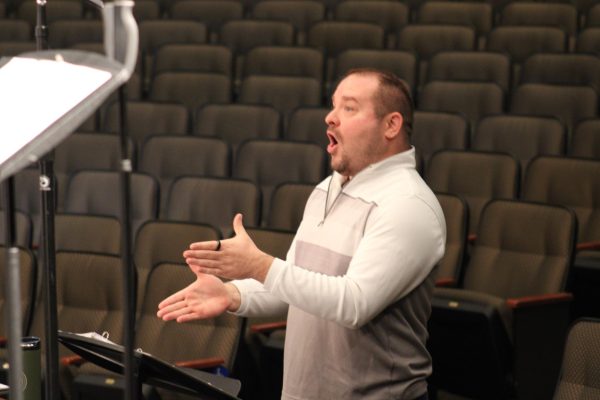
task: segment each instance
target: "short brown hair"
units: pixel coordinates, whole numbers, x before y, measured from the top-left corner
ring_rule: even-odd
[[[370,68],[356,68],[346,72],[340,81],[349,76],[355,74],[376,76],[379,82],[379,87],[375,97],[375,112],[379,119],[392,112],[399,112],[403,117],[403,130],[409,138],[412,132],[413,115],[414,105],[409,87],[405,81],[401,79],[391,72]]]

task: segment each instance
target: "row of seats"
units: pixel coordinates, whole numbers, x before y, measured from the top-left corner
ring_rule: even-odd
[[[413,118],[411,139],[425,162],[433,152],[443,149],[465,149],[507,151],[522,160],[529,159],[538,154],[564,154],[567,148],[570,155],[578,157],[598,157],[598,119],[569,118],[568,111],[557,106],[544,110],[538,105],[542,111],[529,113],[497,114],[483,117],[471,127],[463,113],[453,113],[434,111],[416,111]],[[144,143],[149,137],[157,135],[191,135],[203,137],[214,137],[224,140],[235,154],[240,144],[249,139],[282,139],[288,141],[312,142],[325,148],[328,142],[325,132],[325,119],[330,110],[324,107],[299,107],[292,112],[285,126],[280,112],[270,106],[243,104],[209,104],[198,109],[193,118],[183,105],[172,103],[129,101],[126,106],[129,118],[128,133],[132,139],[139,159]],[[98,125],[91,119],[83,128],[88,131],[117,132],[120,123],[117,104],[109,107]],[[561,120],[578,120],[574,126],[563,124]],[[519,140],[530,144],[522,148]]]
[[[504,25],[535,25],[560,27],[570,35],[574,35],[580,28],[587,27],[600,26],[600,9],[597,4],[586,10],[577,10],[574,4],[566,2],[562,3],[541,4],[532,1],[526,2],[511,2],[500,8],[495,8],[491,2],[463,2],[424,1],[412,13],[410,5],[402,2],[385,0],[371,1],[351,0],[340,2],[329,16],[324,4],[314,1],[264,1],[257,3],[249,13],[245,13],[243,5],[235,1],[186,0],[172,2],[167,10],[162,11],[158,1],[137,1],[134,10],[134,15],[139,22],[158,19],[162,17],[180,20],[192,20],[205,23],[215,39],[222,26],[229,21],[244,19],[272,20],[290,22],[298,32],[302,42],[311,25],[328,19],[336,21],[357,22],[365,22],[379,25],[387,32],[396,32],[409,23],[435,23],[463,25],[474,27],[479,37],[485,35],[495,26]],[[98,18],[100,13],[90,12],[90,8],[76,2],[58,0],[46,5],[48,22],[76,19],[85,17]],[[28,21],[32,26],[36,24],[36,4],[29,2],[22,2],[9,12],[17,18]],[[6,11],[0,5],[0,17],[6,16]]]
[[[550,360],[549,370],[555,369],[561,346],[570,296],[561,293],[567,281],[576,228],[574,214],[560,207],[510,201],[493,201],[485,207],[471,259],[465,271],[461,289],[435,289],[429,348],[433,351],[437,369],[432,382],[438,387],[472,395],[489,392],[491,387],[497,388],[496,398],[505,398],[506,385],[515,385],[520,393],[534,394],[553,387],[538,384],[548,381],[548,372],[537,368],[535,377],[528,376],[528,368]],[[172,363],[187,361],[184,365],[225,366],[231,369],[241,330],[241,320],[232,316],[180,326],[166,324],[155,318],[156,305],[161,299],[194,280],[189,270],[179,264],[181,255],[179,249],[196,240],[213,240],[219,237],[218,231],[204,225],[158,221],[144,224],[135,241],[134,259],[138,272],[138,301],[137,346]],[[113,255],[118,252],[120,231],[118,222],[108,217],[58,216],[57,284],[59,311],[59,328],[68,331],[83,332],[87,331],[110,332],[112,341],[120,341],[122,315],[120,297],[121,260]],[[44,337],[43,306],[32,297],[36,293],[34,256],[24,249],[21,254],[23,268],[25,311],[33,313],[33,322],[27,332]],[[452,242],[465,231],[464,202],[455,196],[439,195],[448,223],[449,250],[444,258],[453,256]],[[77,358],[66,358],[72,354],[61,347],[63,391],[77,373],[99,372],[92,367],[75,368]],[[496,325],[470,324],[468,347],[464,347],[465,340],[461,325],[469,322],[467,311],[472,314],[482,306],[493,307],[485,313],[493,317]],[[282,243],[281,248],[289,246],[292,234],[250,229],[250,234],[262,248],[275,237]],[[483,376],[476,384],[459,385],[465,378],[460,369],[446,370],[447,366],[468,365],[476,353],[474,376]],[[553,350],[539,358],[526,356],[532,348]],[[492,335],[492,351],[476,334]],[[164,336],[176,335],[176,348],[165,343]],[[531,257],[535,259],[536,271],[523,268]],[[79,252],[65,251],[62,246],[75,245],[80,246]],[[540,319],[534,317],[552,310],[553,317]],[[184,352],[176,350],[189,340],[191,347]],[[543,342],[531,332],[545,331]],[[212,346],[197,346],[198,340],[210,342]],[[508,371],[514,371],[514,377],[504,380]],[[531,308],[524,317],[521,310],[527,306]],[[447,281],[438,281],[438,285],[449,285]],[[462,357],[452,356],[459,350]],[[493,365],[502,365],[499,372]],[[520,346],[512,346],[513,339]],[[98,247],[111,242],[109,247]],[[84,298],[86,307],[80,307]],[[493,364],[499,355],[499,364]],[[524,223],[531,228],[522,229]],[[509,281],[501,277],[512,276]]]
[[[144,174],[133,176],[134,231],[146,221],[159,217],[169,219],[207,223],[216,227],[225,238],[231,234],[231,221],[236,212],[244,212],[247,226],[258,226],[295,231],[302,217],[303,205],[312,190],[312,184],[322,178],[323,165],[316,162],[303,164],[307,159],[306,154],[287,152],[280,146],[270,155],[281,157],[278,165],[261,150],[259,145],[266,144],[270,147],[281,142],[257,142],[247,142],[255,146],[252,150],[258,157],[252,162],[245,160],[244,175],[235,175],[234,179],[195,177],[176,168],[156,169],[154,178]],[[499,198],[528,200],[573,207],[579,219],[579,242],[586,243],[600,240],[600,226],[596,221],[599,210],[595,202],[600,185],[598,172],[600,168],[597,160],[563,157],[540,156],[529,163],[524,180],[521,175],[519,162],[509,154],[471,151],[446,150],[435,153],[429,161],[425,179],[435,192],[456,194],[465,199],[469,210],[468,232],[473,235],[478,227],[481,211],[489,200]],[[120,216],[120,203],[113,193],[119,193],[118,173],[105,171],[80,171],[68,177],[67,192],[60,211],[75,213]],[[23,174],[17,176],[17,206],[35,202],[36,191],[33,183],[37,177],[36,171],[28,170],[30,187],[24,187]],[[34,217],[38,205],[34,210],[24,210]]]
[[[431,111],[416,111],[413,118],[411,139],[420,157],[419,167],[424,170],[429,157],[436,151],[446,149],[467,149],[508,152],[518,158],[524,168],[528,160],[539,154],[568,154],[575,157],[600,158],[599,135],[599,119],[583,119],[567,131],[564,124],[556,117],[544,117],[553,113],[550,108],[545,112],[541,112],[537,115],[498,114],[481,118],[476,125],[470,126],[469,122],[462,114]],[[222,139],[228,144],[234,155],[241,144],[250,139],[280,139],[293,142],[311,142],[325,148],[328,140],[325,134],[325,119],[330,109],[322,107],[301,107],[293,111],[285,128],[282,123],[281,114],[271,107],[240,104],[211,104],[198,109],[190,127],[189,122],[190,116],[184,106],[175,103],[128,102],[127,112],[131,122],[128,127],[128,133],[133,140],[138,158],[142,156],[144,143],[153,135],[189,135]],[[118,108],[114,105],[109,107],[102,124],[98,127],[91,122],[87,128],[91,131],[114,132],[118,130]],[[113,142],[113,153],[116,158],[116,138],[110,139],[106,136],[76,136],[59,147],[59,152],[77,141],[90,143],[88,148],[100,149],[108,144],[94,143],[94,137]]]
[[[538,51],[565,52],[572,50],[579,52],[597,52],[598,27],[585,28],[576,37],[555,26],[498,26],[491,29],[482,36],[478,36],[477,30],[469,26],[446,24],[409,24],[390,35],[392,39],[388,39],[384,29],[379,25],[361,22],[324,21],[316,23],[309,28],[304,42],[299,43],[293,24],[286,22],[248,19],[229,21],[221,27],[218,39],[212,42],[225,45],[238,54],[244,54],[251,48],[260,45],[273,45],[286,46],[301,45],[326,49],[328,56],[336,56],[340,51],[350,48],[358,48],[411,50],[431,37],[438,37],[439,43],[426,43],[431,47],[445,46],[446,50],[501,50],[507,41],[520,37],[527,38],[526,44],[538,46]],[[204,23],[188,20],[147,20],[139,23],[141,51],[147,51],[166,43],[210,43],[210,33]],[[58,20],[49,24],[49,42],[51,48],[67,48],[79,43],[102,42],[102,21],[80,19],[76,20]],[[20,42],[33,40],[33,28],[27,20],[13,19],[0,19],[0,42]],[[515,46],[525,46],[522,42]]]

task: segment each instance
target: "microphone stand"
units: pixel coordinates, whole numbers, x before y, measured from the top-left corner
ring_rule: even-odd
[[[10,367],[9,374],[9,394],[11,400],[23,400],[23,395],[21,377],[23,369],[23,362],[21,345],[22,329],[21,295],[20,292],[20,264],[18,248],[15,245],[16,230],[15,225],[14,184],[14,179],[11,175],[3,183],[3,191],[5,207],[6,262],[7,270],[6,286],[7,300],[7,310],[9,363]]]
[[[45,270],[43,285],[45,296],[44,302],[45,306],[45,369],[46,373],[45,384],[45,400],[59,400],[58,355],[58,338],[57,333],[58,329],[57,314],[56,285],[55,235],[54,228],[56,184],[53,167],[53,153],[49,152],[39,163],[40,171],[40,187],[42,202],[42,228],[43,246],[42,251]],[[37,18],[35,32],[37,51],[48,50],[48,31],[46,13],[46,0],[36,0],[37,6]]]

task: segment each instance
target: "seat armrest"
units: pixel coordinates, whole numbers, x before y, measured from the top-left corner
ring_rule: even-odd
[[[0,337],[0,348],[2,348],[6,347],[8,340],[8,338],[1,336]]]
[[[513,310],[513,327],[514,349],[513,360],[515,381],[519,382],[518,389],[518,398],[528,399],[539,398],[551,398],[553,389],[559,373],[563,347],[566,337],[570,316],[570,308],[573,297],[571,293],[562,292],[551,294],[510,299],[506,300],[507,306]],[[537,393],[541,393],[538,397]]]
[[[252,333],[266,333],[264,334],[270,333],[276,330],[278,330],[285,329],[287,325],[287,321],[281,321],[277,322],[260,324],[256,324],[251,326],[250,329]]]
[[[570,293],[561,292],[563,293],[557,293],[544,295],[530,296],[518,298],[510,298],[506,300],[507,305],[512,309],[517,309],[527,307],[532,307],[544,305],[560,303],[569,302],[573,300],[573,295]]]
[[[180,367],[196,369],[206,369],[213,368],[221,366],[225,364],[225,359],[218,357],[214,357],[210,358],[207,358],[191,360],[181,361],[175,363],[176,366]]]
[[[67,356],[63,357],[60,359],[60,363],[65,366],[79,366],[86,362],[87,361],[80,356],[76,355],[72,356]]]
[[[590,250],[600,250],[600,241],[591,241],[589,242],[583,242],[579,243],[575,246],[577,251]]]
[[[457,281],[452,278],[440,278],[435,281],[435,286],[438,287],[446,287],[453,288],[457,286]]]

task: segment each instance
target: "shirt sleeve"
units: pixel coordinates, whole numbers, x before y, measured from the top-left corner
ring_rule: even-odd
[[[285,318],[289,304],[285,302],[278,297],[266,290],[263,284],[253,279],[245,279],[231,281],[232,284],[236,286],[241,296],[241,301],[239,309],[232,314],[248,317],[272,317],[281,316]],[[294,260],[295,243],[296,239],[295,237],[285,258],[289,260]]]
[[[375,207],[371,212],[365,229],[365,233],[352,259],[345,275],[339,276],[331,276],[307,270],[280,259],[274,259],[263,286],[275,297],[306,312],[351,328],[359,328],[368,322],[386,307],[409,293],[425,280],[444,253],[445,243],[445,227],[426,203],[418,199],[399,200],[397,204],[384,210],[380,207]]]

